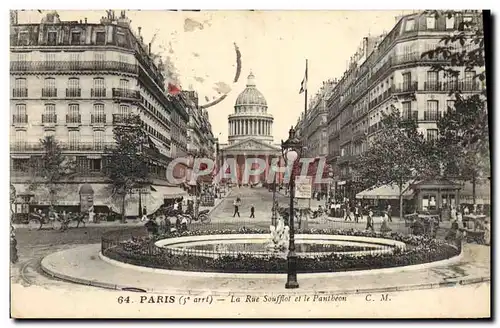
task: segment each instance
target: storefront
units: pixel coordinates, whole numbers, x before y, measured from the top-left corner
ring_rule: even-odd
[[[459,193],[461,186],[445,179],[437,179],[433,180],[426,180],[413,185],[412,188],[415,192],[417,210],[422,211],[439,211],[444,208],[455,207],[458,205]]]

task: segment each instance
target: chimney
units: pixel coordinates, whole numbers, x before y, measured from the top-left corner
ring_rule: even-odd
[[[151,43],[149,43],[148,46],[148,54],[151,55]]]
[[[141,34],[141,28],[139,25],[138,30],[139,37]]]
[[[87,18],[85,18],[85,24],[87,24]]]

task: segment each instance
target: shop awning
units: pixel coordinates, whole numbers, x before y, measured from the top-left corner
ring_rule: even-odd
[[[151,187],[154,189],[165,198],[167,199],[171,199],[183,197],[187,197],[188,193],[184,190],[182,188],[178,187],[160,186],[155,185]]]
[[[160,153],[161,154],[168,157],[170,156],[170,153],[164,145],[160,142],[155,139],[150,137],[151,138],[149,138],[154,145],[155,147]]]
[[[110,206],[112,202],[113,190],[113,186],[110,184],[92,184],[92,187],[94,191],[93,201],[95,206]]]
[[[148,194],[141,194],[141,204],[143,208],[145,207],[148,215],[153,213],[157,211],[164,203],[164,199],[160,193],[156,192],[152,192]],[[125,216],[138,216],[141,212],[139,206],[139,194],[127,194],[125,198]],[[122,205],[123,199],[121,195],[116,194],[112,196],[111,207],[110,205],[111,210],[117,213],[121,214],[122,210]]]
[[[80,204],[80,196],[79,194],[80,184],[59,184],[55,189],[54,202],[52,204],[62,206],[74,206]],[[50,192],[48,187],[44,185],[38,185],[31,189],[29,184],[15,184],[16,191],[18,196],[24,194],[34,194],[33,204],[42,205],[50,205],[51,201],[51,197]]]
[[[399,199],[399,187],[392,185],[385,185],[372,189],[368,189],[361,192],[356,195],[356,199]],[[410,188],[408,188],[409,183],[403,184],[403,190],[405,190],[403,194],[403,199],[409,199],[413,197],[413,190]]]

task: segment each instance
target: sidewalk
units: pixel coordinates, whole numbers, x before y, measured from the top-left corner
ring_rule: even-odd
[[[87,222],[85,226],[88,227],[122,227],[139,226],[145,224],[139,219],[127,219],[127,223],[122,223],[118,220],[112,221],[102,221],[99,223],[91,223]],[[223,202],[225,198],[231,195],[232,190],[230,190],[221,198],[216,198],[214,206],[200,206],[200,211],[208,209],[210,214]],[[28,229],[28,224],[13,224],[15,229]],[[43,226],[45,227],[49,227],[49,223]],[[70,226],[76,225],[76,223],[71,223]]]

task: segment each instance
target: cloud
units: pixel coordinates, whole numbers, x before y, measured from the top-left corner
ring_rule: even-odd
[[[190,18],[186,18],[184,22],[184,31],[187,32],[191,32],[197,30],[197,29],[202,30],[204,29],[204,25],[201,23],[197,21]]]
[[[196,81],[200,83],[202,83],[206,80],[205,79],[201,77],[196,76],[194,77],[195,81]]]
[[[192,52],[192,55],[195,57],[200,57],[200,54],[195,52]]]

